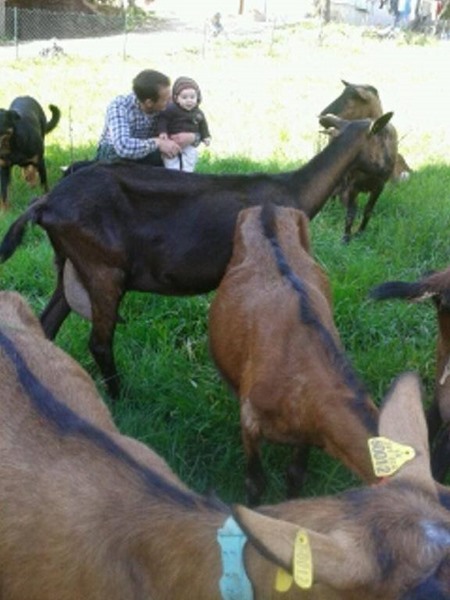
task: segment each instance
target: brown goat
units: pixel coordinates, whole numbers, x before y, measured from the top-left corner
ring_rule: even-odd
[[[367,226],[376,203],[386,183],[390,179],[398,181],[407,177],[411,171],[403,157],[398,152],[398,145],[397,132],[391,124],[385,130],[377,145],[372,145],[369,160],[363,165],[348,172],[335,190],[334,195],[339,197],[346,208],[346,216],[343,241],[347,242],[351,239],[352,228],[357,212],[357,198],[360,193],[368,193],[369,197],[364,210],[362,220],[358,231],[362,232]],[[344,90],[334,101],[321,111],[320,116],[332,114],[346,120],[352,120],[366,118],[376,119],[383,114],[381,103],[377,89],[370,85],[356,85],[343,81]]]
[[[450,600],[450,513],[443,505],[450,495],[444,487],[439,497],[429,471],[427,442],[418,379],[412,374],[403,375],[394,385],[381,411],[379,434],[413,447],[416,456],[382,485],[353,490],[337,496],[296,501],[263,507],[258,513],[238,506],[232,510],[221,502],[189,491],[150,448],[118,432],[92,382],[77,364],[44,338],[35,319],[19,295],[0,294],[0,590],[2,600],[149,600],[209,600],[240,599],[270,600],[276,597],[292,600]],[[274,587],[279,567],[293,574],[292,556],[300,533],[311,555],[312,587],[304,590],[294,583],[282,596]],[[230,551],[236,562],[225,573],[217,536],[232,513],[247,537],[230,536],[243,545],[242,553]],[[248,595],[240,591],[246,586],[241,578],[228,595],[221,595],[220,584],[224,589],[241,568],[248,574]]]
[[[242,440],[247,460],[246,486],[249,504],[257,504],[266,485],[258,448],[262,439],[295,445],[294,458],[288,472],[288,492],[291,497],[301,489],[310,445],[322,447],[366,481],[375,481],[367,447],[367,439],[377,431],[377,409],[359,382],[344,352],[334,323],[329,282],[323,270],[309,254],[308,218],[299,210],[266,204],[262,210],[258,207],[242,210],[238,218],[232,257],[210,308],[209,329],[211,352],[216,365],[240,400]]]
[[[398,298],[413,302],[418,302],[432,298],[436,310],[438,330],[436,349],[435,393],[433,402],[427,414],[430,441],[434,444],[432,450],[432,466],[434,475],[439,481],[443,480],[450,466],[450,319],[450,267],[445,270],[428,275],[415,282],[390,281],[373,288],[370,293],[371,297],[377,300]]]
[[[319,114],[323,115],[331,113],[345,120],[354,120],[367,118],[376,119],[380,117],[384,113],[378,91],[374,86],[365,84],[353,84],[343,80],[342,81],[344,88],[343,92]],[[394,169],[392,179],[395,182],[408,178],[412,170],[402,155],[398,151]]]
[[[70,260],[87,294],[92,316],[92,326],[89,347],[106,381],[110,394],[116,398],[119,393],[119,381],[113,353],[113,340],[120,301],[127,290],[147,291],[169,295],[189,295],[207,292],[217,287],[231,255],[233,233],[238,212],[243,208],[261,203],[275,196],[280,204],[303,209],[310,219],[318,213],[347,169],[359,162],[359,158],[366,146],[375,143],[392,115],[386,115],[375,121],[367,120],[348,122],[337,139],[299,170],[278,174],[218,175],[178,172],[131,163],[105,164],[100,162],[77,171],[61,180],[48,194],[35,201],[11,226],[0,246],[0,261],[6,260],[20,244],[27,222],[36,222],[46,231],[55,251],[58,275],[56,288],[40,319],[46,335],[52,339],[70,312],[70,305],[64,291],[64,264]]]

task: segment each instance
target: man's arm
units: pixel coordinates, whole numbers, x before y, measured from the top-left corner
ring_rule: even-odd
[[[141,159],[157,149],[158,145],[155,138],[140,139],[131,137],[129,121],[129,114],[126,106],[118,102],[112,102],[108,108],[106,116],[110,138],[116,152],[120,157],[128,159]]]

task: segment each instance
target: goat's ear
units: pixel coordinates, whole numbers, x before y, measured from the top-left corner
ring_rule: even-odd
[[[323,127],[328,128],[332,127],[338,130],[342,129],[343,125],[348,122],[345,121],[335,115],[328,113],[330,114],[321,115],[319,118],[319,122]]]
[[[8,117],[10,118],[11,122],[11,123],[15,123],[22,119],[19,113],[15,110],[8,110]]]
[[[401,444],[412,447],[415,453],[415,457],[406,462],[392,477],[396,479],[406,478],[415,480],[423,486],[428,487],[434,492],[436,488],[431,474],[427,427],[422,402],[422,395],[420,381],[416,373],[405,373],[397,378],[391,387],[381,407],[379,421],[379,431],[380,435]]]
[[[363,86],[355,86],[355,91],[361,100],[362,100],[369,103],[373,101],[373,94],[370,90]]]
[[[312,583],[323,583],[339,589],[343,589],[367,582],[372,574],[369,557],[364,554],[364,550],[359,549],[355,551],[354,543],[350,536],[340,535],[339,541],[331,536],[316,532],[287,521],[270,517],[239,505],[232,508],[234,517],[241,528],[247,536],[249,541],[265,558],[282,568],[290,574],[293,574],[294,550],[300,533],[306,544],[302,550],[308,555],[305,559],[311,566]]]
[[[370,135],[375,135],[379,133],[389,122],[393,116],[394,112],[387,112],[374,121],[371,127],[370,131]]]
[[[342,84],[346,87],[354,87],[353,84],[350,83],[345,80],[341,79]]]

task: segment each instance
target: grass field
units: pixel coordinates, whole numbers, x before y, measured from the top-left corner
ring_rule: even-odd
[[[0,105],[5,108],[16,95],[32,94],[45,106],[55,102],[64,113],[60,125],[47,138],[47,163],[52,186],[59,178],[59,166],[93,155],[107,103],[115,94],[128,92],[133,76],[143,68],[158,68],[173,77],[186,73],[199,80],[214,141],[202,155],[198,170],[205,172],[283,171],[308,161],[325,143],[318,132],[317,113],[342,90],[341,78],[356,83],[370,83],[379,89],[385,110],[393,110],[402,153],[415,172],[407,182],[386,187],[365,235],[342,246],[343,210],[339,203],[329,203],[311,224],[314,255],[327,271],[332,284],[336,323],[350,358],[378,404],[393,378],[405,370],[418,370],[424,382],[424,403],[432,398],[434,371],[435,317],[432,305],[376,304],[366,299],[369,288],[389,278],[413,280],[429,269],[443,269],[449,264],[450,194],[450,136],[447,129],[450,94],[447,78],[448,43],[401,39],[379,41],[362,36],[362,30],[332,25],[322,31],[312,23],[294,27],[275,28],[257,39],[219,39],[209,42],[206,49],[200,43],[167,47],[147,36],[140,55],[123,61],[121,51],[106,57],[19,60],[3,62]],[[123,398],[112,410],[122,430],[143,440],[163,455],[185,482],[201,492],[213,489],[226,501],[242,500],[244,462],[240,443],[238,405],[218,377],[208,354],[206,316],[212,295],[193,298],[171,298],[129,292],[120,310],[127,322],[117,328],[115,350],[123,382]],[[52,253],[45,235],[37,228],[29,231],[24,243],[11,260],[0,266],[1,288],[20,290],[38,312],[45,306],[53,287]],[[318,451],[313,454],[306,494],[338,491],[358,482],[341,466]],[[88,324],[73,314],[62,327],[56,342],[82,363],[101,385],[96,367],[87,351]],[[283,497],[283,468],[288,454],[285,448],[266,447],[264,458],[272,479],[266,500],[276,501]],[[0,216],[0,235],[37,192],[28,190],[16,172],[12,188],[12,210]]]

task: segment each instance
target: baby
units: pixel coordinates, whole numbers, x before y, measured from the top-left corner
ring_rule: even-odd
[[[208,146],[211,140],[207,120],[199,105],[201,101],[201,94],[199,86],[193,79],[186,77],[180,77],[173,83],[172,96],[172,102],[159,114],[157,130],[160,138],[165,139],[176,133],[187,132],[196,134],[196,140],[194,145],[185,146],[179,155],[170,158],[163,155],[164,164],[166,168],[194,172],[198,157],[197,146],[201,142]]]

